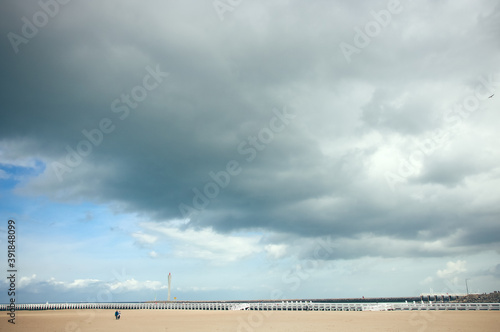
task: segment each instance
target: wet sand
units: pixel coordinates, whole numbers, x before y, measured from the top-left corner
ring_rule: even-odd
[[[0,324],[0,331],[38,332],[61,331],[68,332],[103,331],[118,331],[122,332],[151,331],[171,332],[178,331],[218,331],[222,332],[279,331],[397,331],[500,331],[500,311],[437,311],[346,312],[306,312],[234,311],[160,310],[121,310],[122,318],[115,321],[114,310],[96,309],[77,310],[17,311],[15,325],[8,323],[8,316],[4,311]]]

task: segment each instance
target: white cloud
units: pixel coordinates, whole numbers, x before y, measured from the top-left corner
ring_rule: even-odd
[[[134,291],[146,289],[150,289],[154,290],[167,288],[159,281],[152,281],[148,280],[143,282],[136,280],[134,278],[124,281],[120,281],[108,284],[109,289],[112,291]]]
[[[68,284],[65,285],[65,287],[70,288],[82,288],[90,286],[88,285],[99,283],[100,281],[96,279],[77,279],[72,282]]]
[[[270,258],[278,259],[283,257],[286,254],[287,246],[283,244],[270,244],[265,246],[265,249],[267,253]]]
[[[437,271],[437,276],[441,278],[447,278],[454,277],[455,274],[461,273],[467,271],[466,266],[465,268],[466,262],[467,261],[457,260],[456,262],[452,262],[452,261],[447,262],[446,267],[445,269]]]
[[[106,282],[96,279],[77,279],[71,282],[59,281],[53,277],[46,281],[46,283],[52,286],[56,286],[57,288],[76,289],[90,288],[97,286],[108,288],[111,291],[132,291],[146,289],[162,289],[168,287],[159,281],[152,281],[148,280],[144,281],[140,281],[133,278],[124,281]],[[24,277],[20,279],[19,287],[25,287],[36,282],[36,274],[31,277]]]
[[[61,281],[57,281],[54,277],[51,277],[48,281],[47,279],[47,283],[53,286],[61,287],[65,287],[66,285],[66,283]]]
[[[191,229],[181,230],[175,227],[171,227],[169,223],[157,223],[147,222],[140,225],[150,231],[161,234],[173,242],[174,246],[174,255],[185,258],[197,258],[209,260],[215,263],[221,263],[234,261],[262,251],[262,247],[259,244],[261,237],[260,235],[255,236],[241,236],[222,234],[217,233],[210,228],[198,230]]]
[[[137,233],[133,233],[132,236],[137,239],[137,243],[141,245],[146,245],[153,244],[159,239],[155,236],[151,235],[142,233],[143,232],[135,232]]]
[[[36,274],[34,274],[30,277],[21,277],[18,285],[20,288],[25,287],[29,285],[33,282],[34,282],[36,278]]]
[[[58,288],[62,287],[67,289],[84,288],[101,283],[101,281],[97,279],[75,279],[74,281],[70,282],[58,281],[53,277],[46,281],[46,282],[51,285],[59,287]]]

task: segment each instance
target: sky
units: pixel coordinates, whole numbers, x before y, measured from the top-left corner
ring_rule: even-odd
[[[415,296],[430,292],[455,293],[500,291],[500,64],[500,5],[495,0],[463,1],[297,1],[202,0],[198,1],[60,0],[23,1],[3,0],[0,21],[0,257],[7,275],[8,219],[16,222],[16,302],[21,303],[80,301],[97,302],[167,300],[167,275],[172,272],[172,300],[308,299],[393,296]],[[0,292],[0,303],[10,301],[6,291]]]

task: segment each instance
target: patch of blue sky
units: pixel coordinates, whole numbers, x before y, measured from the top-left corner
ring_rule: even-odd
[[[33,165],[28,166],[12,165],[13,164],[0,163],[0,189],[8,189],[13,188],[20,182],[26,179],[31,177],[35,177],[43,173],[46,168],[46,164],[37,159],[33,161]]]
[[[19,183],[25,181],[30,178],[35,177],[43,173],[46,167],[45,163],[36,159],[32,166],[22,166],[3,163],[0,163],[0,198],[1,202],[0,207],[0,217],[9,219],[18,218],[24,214],[24,210],[32,206],[39,199],[26,198],[26,200],[21,200],[14,191],[14,190]]]
[[[140,266],[144,258],[133,244],[133,240],[126,230],[119,232],[113,230],[111,225],[120,223],[122,216],[113,215],[106,207],[85,204],[78,206],[54,203],[39,207],[30,211],[30,214],[35,214],[31,221],[25,222],[18,220],[19,244],[19,252],[23,274],[29,276],[36,274],[38,280],[47,280],[56,275],[58,281],[73,282],[74,275],[78,275],[78,279],[86,279],[113,280],[120,269],[126,268],[135,276],[132,266]],[[93,217],[83,222],[90,210]]]

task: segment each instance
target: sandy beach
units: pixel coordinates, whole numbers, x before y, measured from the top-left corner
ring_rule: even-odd
[[[0,331],[9,331],[30,332],[34,331],[45,332],[62,331],[66,332],[103,331],[118,331],[122,332],[151,331],[171,332],[176,331],[229,331],[233,332],[266,331],[421,331],[498,331],[500,324],[500,312],[486,311],[430,311],[354,312],[277,312],[255,311],[204,311],[162,310],[121,310],[122,318],[115,321],[114,310],[96,310],[16,311],[16,325],[8,323],[6,314],[0,322]]]

